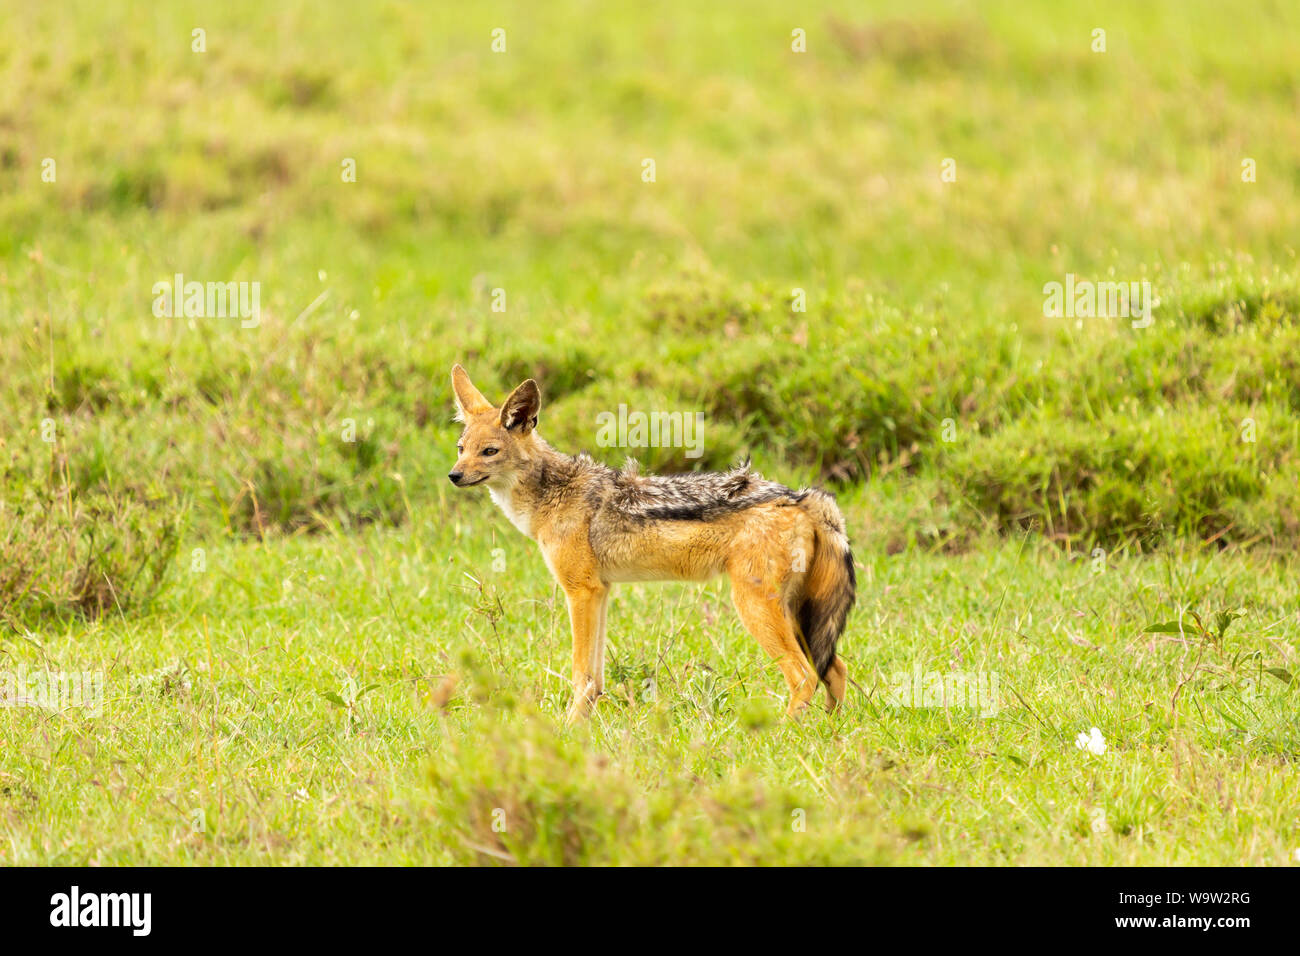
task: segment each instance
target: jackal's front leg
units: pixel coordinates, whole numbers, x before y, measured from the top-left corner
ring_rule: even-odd
[[[597,582],[565,588],[573,635],[573,665],[572,674],[574,698],[567,715],[568,722],[572,723],[587,716],[596,700],[603,691],[603,638],[602,629],[605,604],[609,589]]]

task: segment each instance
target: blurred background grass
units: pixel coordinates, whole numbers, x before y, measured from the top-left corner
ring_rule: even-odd
[[[966,550],[990,536],[1032,527],[1068,549],[1146,549],[1180,539],[1291,550],[1300,532],[1297,203],[1300,182],[1299,9],[1283,2],[1053,3],[692,4],[257,4],[4,3],[0,53],[0,615],[90,612],[145,599],[164,582],[175,550],[211,540],[407,522],[413,509],[482,509],[442,491],[455,433],[446,375],[461,360],[491,395],[533,375],[545,390],[542,432],[557,445],[620,463],[624,450],[596,448],[596,414],[619,407],[706,412],[704,459],[673,449],[630,450],[655,470],[721,466],[746,455],[774,478],[827,483],[842,493],[855,539],[868,548]],[[1150,280],[1160,300],[1152,328],[1133,330],[1126,319],[1044,319],[1042,286],[1070,274],[1098,280]],[[261,282],[262,324],[152,316],[153,284],[178,272],[193,280]],[[792,289],[806,290],[807,313],[791,311]],[[1256,160],[1258,182],[1242,182],[1242,159]],[[806,30],[807,53],[791,52],[793,29]],[[506,52],[491,52],[492,29],[506,30]],[[943,159],[956,160],[956,182],[940,181]],[[642,182],[642,159],[656,160],[656,182]],[[1106,30],[1106,52],[1092,51],[1094,28]],[[492,312],[491,290],[500,288],[508,310]]]

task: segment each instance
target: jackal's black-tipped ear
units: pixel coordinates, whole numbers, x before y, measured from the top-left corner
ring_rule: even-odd
[[[508,430],[518,428],[525,434],[537,425],[540,402],[540,391],[536,381],[529,379],[522,383],[511,393],[502,406],[500,420],[501,425]]]
[[[472,383],[462,366],[455,364],[452,370],[453,391],[458,411],[457,419],[462,421],[466,420],[467,416],[490,410],[494,408]]]

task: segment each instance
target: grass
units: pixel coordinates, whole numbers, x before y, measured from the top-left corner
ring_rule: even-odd
[[[1026,538],[958,557],[865,555],[861,603],[845,649],[857,687],[841,715],[783,722],[780,680],[731,612],[725,586],[625,586],[611,611],[610,691],[589,727],[564,730],[568,645],[564,604],[529,545],[470,506],[417,512],[411,528],[218,546],[146,615],[119,615],[10,643],[11,663],[106,673],[103,715],[53,714],[31,707],[0,710],[12,749],[3,768],[5,853],[8,863],[681,863],[788,862],[974,864],[1287,864],[1297,846],[1294,693],[1268,670],[1292,659],[1294,563],[1198,553],[1096,562]],[[890,687],[916,666],[925,674],[997,674],[1000,705],[991,710],[894,707]],[[1190,608],[1209,618],[1226,601],[1249,608],[1218,647],[1201,648],[1188,617],[1186,635],[1142,633]],[[1076,748],[1074,736],[1098,726],[1108,749],[1098,757]]]
[[[102,712],[0,707],[0,860],[9,863],[1293,863],[1297,849],[1295,547],[1300,537],[1300,278],[1292,210],[1300,207],[1300,132],[1290,7],[1260,0],[1248,15],[1212,4],[829,3],[796,12],[766,0],[732,11],[682,2],[594,14],[583,4],[378,5],[363,16],[341,5],[171,4],[162,10],[86,1],[52,7],[3,3],[0,91],[0,674],[102,673]],[[769,477],[835,488],[848,517],[862,588],[843,648],[858,686],[842,714],[778,722],[780,679],[736,622],[724,587],[624,586],[612,612],[611,692],[589,727],[565,730],[567,620],[539,556],[484,499],[446,485],[455,439],[447,372],[458,360],[493,397],[530,375],[544,388],[541,431],[558,446],[661,470],[723,466],[748,454]],[[1149,281],[1160,300],[1153,323],[1045,316],[1043,286],[1066,277]],[[619,408],[704,412],[704,451],[596,448],[596,416]],[[179,272],[199,281],[259,281],[261,322],[153,315],[154,284]],[[998,675],[997,713],[891,703],[894,674]],[[1245,608],[1226,633],[1146,628]],[[1074,746],[1095,725],[1108,743],[1100,756]],[[490,52],[494,27],[507,29],[507,53]],[[790,52],[793,28],[807,31],[808,52]]]

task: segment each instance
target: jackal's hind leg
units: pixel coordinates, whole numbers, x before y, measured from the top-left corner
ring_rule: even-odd
[[[827,693],[826,711],[834,711],[844,699],[847,685],[847,666],[842,658],[836,655],[823,680]]]
[[[731,576],[734,603],[744,626],[757,640],[767,654],[777,662],[785,678],[790,697],[786,713],[790,716],[798,715],[807,705],[818,687],[818,678],[796,636],[777,588],[772,584],[766,584],[760,579],[733,572]]]

